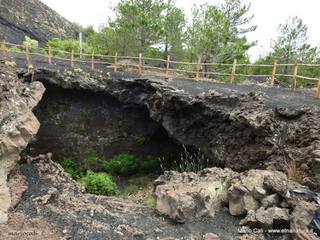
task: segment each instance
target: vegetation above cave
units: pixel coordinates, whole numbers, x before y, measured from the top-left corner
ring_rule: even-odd
[[[226,63],[232,63],[235,58],[240,63],[250,63],[248,50],[258,43],[254,41],[250,42],[244,35],[254,31],[258,28],[254,23],[254,17],[251,13],[251,5],[242,0],[224,0],[219,4],[205,4],[193,7],[190,19],[187,18],[183,10],[177,6],[174,0],[138,0],[122,0],[112,9],[116,17],[108,20],[106,24],[97,31],[93,27],[79,28],[79,32],[83,32],[82,54],[93,54],[114,55],[117,51],[118,55],[137,56],[141,53],[147,58],[167,59],[168,54],[175,61],[196,63],[200,57],[203,63],[213,62]],[[274,36],[271,46],[271,51],[257,59],[255,63],[264,64],[273,64],[275,60],[283,64],[291,64],[296,61],[306,63],[320,63],[319,48],[310,44],[308,37],[308,28],[300,18],[296,16],[288,19],[278,27],[278,36]],[[76,57],[80,55],[80,43],[75,39],[61,39],[55,38],[48,41],[47,46],[54,49],[53,54],[59,56],[64,56],[73,50]],[[256,75],[271,75],[271,69],[263,67],[247,68],[241,67],[237,69],[237,74]],[[302,76],[316,77],[320,75],[320,69],[301,66],[298,71]],[[206,66],[204,71],[209,72],[230,73],[230,66]],[[287,66],[277,68],[278,73],[286,75],[290,74],[294,71],[293,67]],[[176,68],[193,71],[191,66],[177,64]],[[301,86],[312,84],[309,80],[301,80]],[[157,66],[162,63],[145,60],[150,64]],[[230,79],[220,75],[219,80]],[[107,62],[111,59],[99,59]],[[280,77],[286,84],[286,78]]]

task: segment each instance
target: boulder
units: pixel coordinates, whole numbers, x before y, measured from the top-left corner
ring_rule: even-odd
[[[256,224],[257,222],[256,216],[256,212],[253,210],[249,210],[245,218],[240,221],[240,225],[245,226],[251,226]]]
[[[274,206],[279,206],[280,202],[280,198],[278,194],[273,194],[268,196],[263,199],[262,199],[261,203],[264,208],[266,208]]]
[[[253,192],[252,191],[253,197],[257,200],[261,200],[265,198],[267,194],[267,191],[262,187],[256,186],[258,187],[254,187]]]
[[[206,216],[213,216],[216,210],[220,208],[221,204],[227,200],[227,191],[231,184],[231,180],[238,174],[229,169],[211,168],[213,169],[205,169],[197,174],[191,173],[180,173],[172,171],[166,172],[155,181],[155,185],[156,185],[154,193],[156,203],[155,208],[158,213],[166,216],[176,222],[181,223],[198,218]]]
[[[263,183],[265,188],[270,191],[274,193],[278,193],[285,192],[290,189],[288,184],[289,182],[287,177],[284,173],[276,171],[268,171],[264,176],[264,181]]]
[[[257,193],[257,189],[263,195],[265,195],[263,187],[264,175],[268,171],[260,170],[252,170],[240,175],[239,179],[234,179],[234,184],[229,188],[228,192],[229,210],[230,214],[235,216],[244,215],[250,210],[255,210],[259,208],[258,200],[262,197]]]
[[[256,211],[256,219],[260,226],[265,227],[272,227],[275,223],[279,224],[288,222],[289,220],[289,210],[284,208],[272,207],[266,209],[262,207]]]
[[[242,173],[238,179],[234,179],[232,186],[229,188],[228,192],[229,210],[230,214],[236,216],[245,215],[248,211],[252,210],[256,210],[262,206],[265,208],[279,206],[281,202],[281,198],[280,195],[291,189],[302,187],[299,183],[289,180],[285,174],[281,172],[277,171],[265,170],[251,170],[245,173]]]

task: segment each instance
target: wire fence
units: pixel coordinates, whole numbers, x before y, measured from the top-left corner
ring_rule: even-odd
[[[11,60],[10,53],[16,53],[23,54],[27,66],[33,66],[33,61],[32,56],[37,56],[46,58],[47,64],[51,65],[57,60],[63,61],[71,67],[75,67],[75,63],[80,63],[88,65],[93,70],[97,69],[97,65],[102,66],[115,72],[128,70],[133,71],[137,71],[141,75],[149,71],[155,72],[160,74],[166,78],[177,76],[182,76],[187,78],[191,78],[197,81],[200,80],[223,78],[224,82],[228,82],[232,84],[236,83],[238,78],[264,78],[270,87],[273,87],[280,77],[290,78],[289,85],[293,91],[296,91],[298,82],[306,79],[316,90],[316,98],[320,99],[320,64],[309,64],[296,62],[289,64],[283,64],[276,61],[272,64],[264,64],[238,63],[236,58],[233,63],[202,62],[200,57],[196,63],[192,62],[183,62],[171,60],[170,55],[166,59],[145,57],[140,53],[137,57],[129,56],[121,56],[116,53],[113,55],[104,55],[92,53],[91,54],[83,53],[77,53],[73,50],[70,52],[58,49],[54,49],[50,47],[44,48],[15,44],[1,41],[1,52],[2,58],[5,62]],[[302,75],[307,71],[298,72],[304,68],[311,68],[319,71],[319,77]],[[259,68],[263,69],[263,74],[253,74],[247,69]],[[284,73],[279,73],[279,68],[285,68],[288,70]],[[289,75],[287,72],[293,72]]]

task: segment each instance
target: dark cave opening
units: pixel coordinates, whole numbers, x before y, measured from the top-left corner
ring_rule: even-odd
[[[101,159],[109,159],[118,154],[130,154],[140,157],[152,156],[157,157],[174,156],[178,156],[183,149],[182,145],[168,135],[167,131],[158,123],[149,117],[149,113],[147,109],[133,104],[127,105],[121,103],[113,97],[104,93],[95,93],[84,90],[72,90],[60,88],[50,84],[45,83],[46,91],[41,101],[33,111],[41,124],[39,131],[35,139],[28,146],[26,153],[32,156],[49,152],[53,153],[53,159],[58,160],[66,156],[71,156],[79,159],[83,159],[85,154],[93,148]]]

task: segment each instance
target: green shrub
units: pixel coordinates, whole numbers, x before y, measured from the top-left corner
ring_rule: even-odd
[[[64,168],[65,172],[69,173],[73,179],[78,180],[85,175],[85,169],[77,166],[75,162],[76,162],[73,158],[69,157],[64,157],[60,163],[63,168]]]
[[[110,161],[105,161],[104,160],[103,165],[109,173],[114,174],[125,176],[139,175],[140,174],[149,173],[153,171],[157,171],[159,169],[160,163],[158,158],[151,157],[147,157],[144,159],[139,159],[132,155],[126,154],[115,155]]]
[[[74,51],[75,57],[78,57],[80,52],[80,45],[79,41],[73,39],[69,39],[63,40],[58,38],[54,38],[47,42],[47,47],[51,47],[53,51],[53,55],[56,56],[65,57],[69,57],[69,56],[73,49]],[[92,49],[84,42],[82,47],[83,53],[90,54],[92,53]]]
[[[80,182],[82,183],[85,188],[87,192],[94,194],[103,195],[113,195],[117,193],[118,191],[116,183],[115,183],[110,175],[106,173],[95,173],[91,171],[87,171],[87,172],[86,176],[82,177]]]
[[[104,167],[108,170],[107,171],[113,174],[117,174],[127,176],[135,174],[139,169],[140,167],[139,160],[134,156],[126,154],[121,154],[113,157],[109,162],[107,161],[103,163]]]

